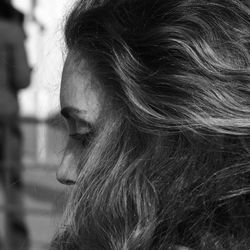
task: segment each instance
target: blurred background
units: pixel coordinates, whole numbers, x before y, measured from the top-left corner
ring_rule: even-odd
[[[2,115],[0,110],[0,178],[0,219],[0,250],[12,250],[16,249],[29,250],[36,250],[47,249],[59,222],[66,199],[64,186],[58,183],[56,179],[56,170],[60,162],[65,144],[66,133],[59,116],[59,100],[60,80],[65,51],[62,33],[65,16],[73,1],[61,0],[0,0],[12,5],[17,13],[15,21],[5,19],[5,12],[0,19],[0,32],[6,32],[5,36],[0,33],[0,104],[3,108]],[[1,69],[1,61],[7,65],[11,65],[9,75],[18,77],[14,71],[19,67],[14,63],[8,63],[3,54],[8,50],[2,46],[6,43],[5,38],[18,47],[24,45],[26,59],[20,56],[17,60],[21,61],[21,67],[24,67],[27,60],[29,76],[23,86],[10,89],[18,106],[17,113],[9,115],[4,113],[11,102],[7,99],[7,106],[2,100],[9,95],[4,92],[8,82],[1,87],[1,76],[5,74]],[[15,53],[11,50],[11,54]]]

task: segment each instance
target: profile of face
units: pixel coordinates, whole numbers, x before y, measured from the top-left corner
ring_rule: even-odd
[[[79,156],[79,151],[84,150],[84,144],[90,137],[93,132],[94,125],[98,118],[100,113],[101,97],[102,95],[96,86],[99,86],[98,81],[90,67],[89,60],[81,57],[81,61],[79,62],[73,53],[69,52],[64,65],[61,82],[60,98],[61,108],[61,113],[66,121],[69,135],[67,149],[64,154],[61,164],[57,172],[57,179],[64,184],[75,184],[77,177],[77,168]],[[76,149],[76,144],[78,144],[78,152]]]

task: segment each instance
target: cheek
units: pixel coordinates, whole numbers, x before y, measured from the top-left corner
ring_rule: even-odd
[[[86,114],[86,119],[90,121],[94,122],[97,120],[100,113],[101,105],[100,106],[101,101],[100,94],[97,93],[90,89],[91,90],[88,90],[83,93],[82,93],[84,97],[84,100],[82,100],[82,106],[85,106],[87,111],[88,111]]]
[[[71,159],[72,164],[77,165],[79,164],[79,160],[83,154],[84,154],[85,150],[82,145],[81,142],[76,141],[70,138],[69,138],[65,151],[65,153],[67,153],[71,155],[72,156]]]

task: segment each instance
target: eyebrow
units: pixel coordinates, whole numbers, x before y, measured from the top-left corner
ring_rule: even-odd
[[[94,126],[91,122],[87,121],[83,118],[78,115],[84,112],[84,110],[82,110],[69,106],[66,107],[62,108],[60,113],[61,113],[62,116],[67,120],[71,118],[71,119],[75,119],[80,120],[83,125],[90,128],[93,128]]]

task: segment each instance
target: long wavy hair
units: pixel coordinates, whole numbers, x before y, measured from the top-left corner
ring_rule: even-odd
[[[250,11],[248,1],[232,0],[95,0],[84,1],[80,0],[72,9],[65,26],[65,38],[68,49],[77,53],[79,61],[87,55],[91,58],[94,72],[99,78],[106,97],[106,104],[101,113],[95,135],[86,147],[79,145],[79,175],[66,210],[63,224],[53,242],[50,249],[71,250],[139,250],[178,249],[178,245],[194,249],[211,249],[215,250],[250,249],[250,55]]]

